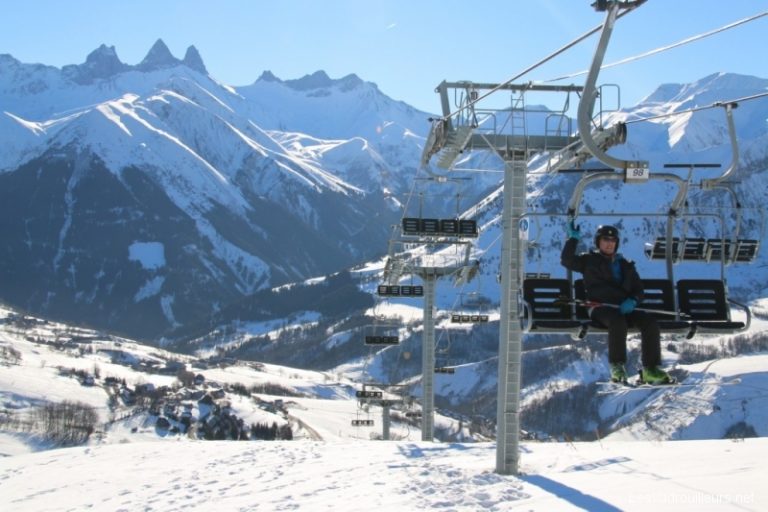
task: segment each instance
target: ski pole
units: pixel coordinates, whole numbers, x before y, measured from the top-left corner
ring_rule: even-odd
[[[573,299],[565,296],[561,296],[553,302],[556,304],[574,304],[588,308],[597,307],[609,307],[619,309],[621,306],[614,304],[610,304],[587,300]],[[678,316],[685,318],[690,318],[690,315],[682,312],[678,313],[673,311],[660,310],[647,308],[635,307],[634,310],[673,316]]]

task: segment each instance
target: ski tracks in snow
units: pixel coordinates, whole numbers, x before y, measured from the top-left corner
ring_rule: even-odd
[[[490,469],[488,464],[492,454],[487,449],[470,447],[463,445],[436,445],[426,447],[422,444],[403,444],[398,446],[398,450],[406,457],[406,462],[400,466],[390,467],[390,469],[403,470],[409,474],[400,492],[415,499],[415,509],[442,509],[453,510],[457,507],[462,510],[506,510],[509,503],[530,497],[522,490],[522,484],[518,479],[497,474]],[[458,467],[451,459],[451,455],[457,446],[479,453],[477,468]]]

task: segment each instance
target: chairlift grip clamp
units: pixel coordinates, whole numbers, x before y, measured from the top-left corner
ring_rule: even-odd
[[[592,5],[596,11],[601,12],[607,10],[611,4],[618,4],[622,8],[634,8],[639,6],[647,0],[596,0]]]
[[[734,101],[732,102],[723,102],[720,101],[713,103],[713,106],[721,106],[727,109],[733,109],[738,108],[739,104],[739,103]]]

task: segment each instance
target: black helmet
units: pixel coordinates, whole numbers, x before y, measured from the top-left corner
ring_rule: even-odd
[[[616,227],[609,225],[602,225],[598,227],[595,236],[595,246],[599,248],[599,242],[600,238],[607,237],[611,237],[616,239],[616,249],[617,251],[620,243],[619,231]]]

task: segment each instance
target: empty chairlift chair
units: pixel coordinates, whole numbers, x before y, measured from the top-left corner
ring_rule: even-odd
[[[736,240],[735,245],[731,240],[713,239],[708,239],[706,246],[706,260],[712,262],[722,261],[730,263],[736,262],[743,263],[753,262],[757,255],[760,243],[757,239],[742,239]]]

